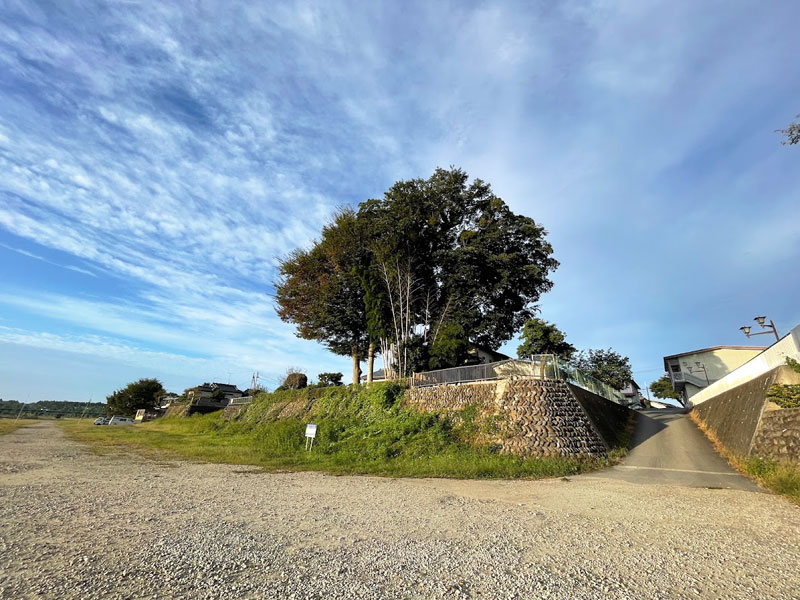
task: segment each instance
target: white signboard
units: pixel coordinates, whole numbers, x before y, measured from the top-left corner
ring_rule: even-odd
[[[307,424],[305,433],[306,441],[306,450],[310,450],[313,446],[313,442],[316,435],[317,428],[317,424]]]

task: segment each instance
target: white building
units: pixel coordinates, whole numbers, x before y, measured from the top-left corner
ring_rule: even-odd
[[[664,357],[664,368],[670,376],[673,389],[683,395],[682,401],[685,405],[695,394],[724,377],[751,359],[764,351],[766,347],[740,346],[715,346],[713,347],[686,352]]]

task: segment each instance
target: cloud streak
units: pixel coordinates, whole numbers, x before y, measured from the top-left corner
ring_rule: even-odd
[[[210,366],[277,373],[287,365],[347,371],[346,362],[292,336],[292,328],[278,320],[271,305],[278,257],[310,243],[335,208],[379,195],[397,179],[428,175],[435,166],[458,165],[489,182],[516,209],[547,226],[562,266],[542,307],[581,345],[615,345],[644,370],[672,351],[729,341],[729,321],[756,304],[777,314],[797,314],[788,301],[798,284],[778,275],[800,255],[793,223],[799,219],[797,153],[778,144],[774,131],[796,115],[800,76],[791,7],[770,6],[753,19],[747,5],[681,2],[648,4],[586,1],[533,7],[526,3],[369,3],[291,2],[188,5],[150,2],[62,3],[59,10],[38,2],[8,3],[0,29],[0,234],[11,269],[0,300],[4,324],[17,332],[12,344],[54,344],[68,352],[99,356],[89,348],[119,347],[108,355],[146,366],[160,362],[190,365],[199,381]],[[681,335],[666,324],[717,301],[719,290],[730,290],[731,305]],[[741,280],[760,274],[769,282],[759,291],[737,292]],[[44,266],[60,266],[61,276],[51,277]],[[756,203],[764,219],[749,223]]]

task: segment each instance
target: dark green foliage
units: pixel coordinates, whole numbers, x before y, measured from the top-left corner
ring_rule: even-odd
[[[449,322],[442,325],[439,329],[438,334],[435,340],[430,346],[428,366],[431,369],[438,369],[450,367],[457,364],[462,360],[469,348],[466,340],[466,336],[463,327],[456,323]]]
[[[605,350],[596,350],[580,351],[571,361],[576,368],[618,390],[623,389],[632,378],[632,373],[628,357],[623,356],[609,348]]]
[[[166,392],[158,379],[141,379],[135,382],[129,383],[125,388],[115,391],[106,398],[106,414],[111,415],[125,415],[130,416],[140,409],[152,410],[157,407]]]
[[[518,358],[523,359],[529,358],[534,355],[545,354],[553,354],[567,360],[571,358],[576,350],[574,346],[566,341],[566,335],[553,324],[538,318],[531,318],[524,324],[521,336],[522,343],[517,350]]]
[[[106,414],[106,404],[97,402],[93,403],[62,401],[41,401],[27,404],[18,401],[8,400],[0,400],[0,415],[16,417],[19,413],[20,418],[43,417],[49,417],[57,415],[78,417],[82,416],[89,417],[102,416]]]
[[[368,342],[366,310],[360,274],[367,255],[360,224],[350,209],[338,212],[331,223],[323,229],[321,240],[309,250],[296,250],[280,263],[280,280],[276,284],[276,309],[281,319],[296,324],[298,337],[320,341],[334,354],[354,356],[356,360],[365,354]]]
[[[480,180],[469,181],[468,175],[459,169],[437,169],[430,178],[396,182],[382,198],[363,202],[357,212],[342,210],[323,231],[321,239],[310,250],[294,250],[280,265],[280,281],[275,285],[278,316],[296,325],[299,337],[318,340],[336,353],[354,356],[353,382],[358,381],[357,362],[366,354],[369,343],[386,357],[391,352],[392,366],[400,377],[418,369],[452,366],[466,359],[471,343],[496,349],[533,316],[533,303],[553,286],[548,274],[557,267],[545,230],[528,217],[517,215]]]
[[[320,373],[318,376],[318,384],[320,387],[335,386],[339,386],[343,385],[342,383],[343,373],[331,373],[327,372],[325,373]]]
[[[800,408],[800,385],[786,384],[772,384],[767,392],[767,398],[783,408]],[[786,365],[795,372],[800,373],[800,363],[790,357],[786,357]]]
[[[297,372],[290,372],[286,377],[281,387],[285,389],[301,389],[306,387],[308,382],[307,377],[305,374]]]
[[[778,130],[778,132],[782,133],[786,135],[786,140],[783,141],[782,144],[787,145],[791,145],[800,143],[800,122],[793,122],[785,129]]]
[[[681,394],[673,389],[670,376],[666,373],[657,380],[651,383],[649,387],[656,398],[666,399],[670,398],[672,399],[681,400]]]
[[[547,275],[559,265],[551,256],[552,248],[545,238],[547,232],[530,218],[514,214],[503,200],[494,195],[489,184],[477,179],[471,182],[463,170],[452,168],[448,170],[438,169],[428,180],[418,179],[398,182],[380,199],[367,201],[360,206],[358,215],[366,221],[376,262],[395,275],[409,275],[414,285],[411,299],[414,324],[430,324],[434,337],[440,324],[446,322],[457,323],[464,331],[464,340],[494,349],[510,338],[533,314],[532,304],[553,286]]]
[[[800,385],[796,385],[772,384],[767,392],[767,399],[779,405],[781,408],[800,408]]]

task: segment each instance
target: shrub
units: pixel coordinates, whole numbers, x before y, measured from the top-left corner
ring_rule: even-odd
[[[303,373],[293,372],[288,374],[283,383],[282,387],[285,389],[301,389],[307,387],[307,376]]]

